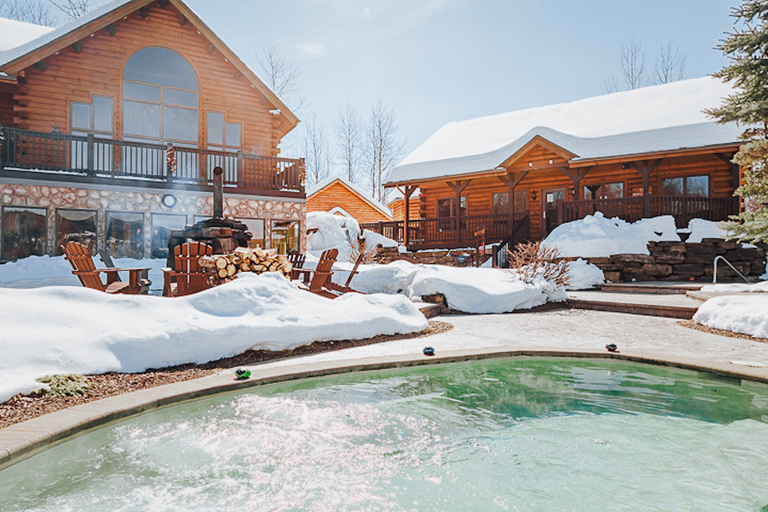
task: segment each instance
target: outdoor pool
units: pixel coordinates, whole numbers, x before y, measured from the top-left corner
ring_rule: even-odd
[[[519,358],[359,373],[275,385],[180,405],[133,418],[72,440],[0,472],[0,511],[16,511],[231,510],[318,511],[343,510],[535,510],[560,511],[641,510],[768,510],[768,402],[768,386],[691,371],[608,360]]]

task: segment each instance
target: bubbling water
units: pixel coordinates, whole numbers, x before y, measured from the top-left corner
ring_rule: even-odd
[[[358,374],[278,385],[168,408],[80,437],[1,472],[0,510],[106,510],[219,510],[226,507],[275,511],[318,510],[757,510],[768,502],[768,387],[690,372],[607,361],[514,359]]]

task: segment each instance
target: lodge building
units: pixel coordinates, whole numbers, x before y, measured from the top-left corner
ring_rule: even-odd
[[[478,241],[510,243],[542,239],[558,225],[596,212],[630,221],[661,215],[673,215],[679,228],[685,228],[691,218],[723,220],[739,212],[739,201],[733,195],[740,181],[740,168],[730,160],[740,147],[738,126],[716,124],[703,110],[719,106],[733,89],[715,78],[705,77],[581,100],[452,123],[444,126],[393,169],[385,186],[400,191],[391,207],[403,217],[383,226],[383,234],[396,239],[413,249],[469,247]],[[363,227],[377,229],[372,223]]]
[[[169,232],[212,216],[212,169],[222,167],[225,172],[224,216],[243,221],[262,246],[283,251],[305,247],[303,223],[306,213],[303,160],[279,158],[278,143],[299,122],[295,115],[182,0],[114,0],[57,29],[0,18],[0,158],[0,261],[60,252],[60,246],[73,239],[88,245],[94,251],[107,247],[115,257],[166,257]]]

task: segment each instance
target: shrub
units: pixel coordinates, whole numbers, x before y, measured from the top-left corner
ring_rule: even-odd
[[[561,287],[569,285],[568,262],[562,258],[558,249],[544,246],[541,241],[519,244],[512,250],[508,251],[508,261],[511,268],[516,270],[525,283],[531,284],[539,275],[549,282]]]
[[[52,398],[62,396],[79,396],[83,395],[93,387],[89,380],[85,376],[76,374],[71,374],[67,375],[59,375],[47,376],[37,379],[38,382],[44,383],[49,385],[49,389],[45,390],[44,394]]]

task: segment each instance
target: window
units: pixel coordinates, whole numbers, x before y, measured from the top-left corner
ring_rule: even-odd
[[[300,223],[297,221],[272,221],[271,232],[271,236],[272,248],[276,249],[279,254],[286,254],[292,251],[299,251],[299,231]]]
[[[509,196],[507,191],[503,193],[497,193],[493,194],[493,199],[492,208],[493,214],[509,214]],[[515,213],[518,214],[527,212],[528,208],[527,199],[527,190],[515,190]]]
[[[88,248],[92,255],[97,254],[97,211],[87,210],[56,209],[56,238],[57,254],[63,254],[61,247],[70,241],[75,241],[84,245]]]
[[[182,230],[186,225],[186,215],[152,214],[152,232],[151,253],[153,258],[168,258],[168,245],[171,233],[171,230]]]
[[[108,211],[106,214],[106,247],[112,255],[117,258],[124,257],[139,259],[143,258],[144,254],[143,229],[143,213],[113,212]]]
[[[207,112],[207,145],[208,149],[235,153],[241,149],[241,125],[238,123],[225,123],[225,114],[216,112]],[[217,166],[223,167],[227,175],[232,175],[236,171],[237,161],[232,157],[226,157],[219,155],[212,155],[207,158],[208,175],[212,176],[212,170]]]
[[[609,199],[624,198],[624,182],[616,182],[614,183],[599,184],[591,185],[587,185],[583,187],[583,199]]]
[[[238,221],[241,222],[247,226],[248,230],[252,235],[251,241],[258,244],[260,247],[265,248],[265,240],[264,233],[265,223],[263,219],[253,219],[239,218]]]
[[[111,139],[113,135],[113,97],[99,96],[93,95],[93,103],[71,102],[70,131],[71,135],[84,136],[92,134],[97,138]],[[114,158],[113,146],[96,143],[94,149],[94,170],[111,171],[113,166]],[[71,142],[71,166],[76,169],[86,169],[88,161],[88,150],[86,142]]]
[[[690,176],[686,177],[663,179],[661,185],[661,195],[666,196],[680,196],[709,197],[709,176]]]
[[[456,215],[455,198],[456,197],[437,199],[437,217],[452,217]],[[466,196],[460,196],[460,202],[461,216],[466,216],[467,202]]]
[[[2,211],[2,260],[13,260],[27,257],[33,255],[46,255],[47,233],[47,224],[46,220],[47,210],[43,208],[5,207]]]
[[[126,138],[171,142],[196,146],[198,142],[198,81],[193,68],[181,55],[168,49],[153,47],[137,51],[127,63],[124,71],[123,94],[123,130]]]

